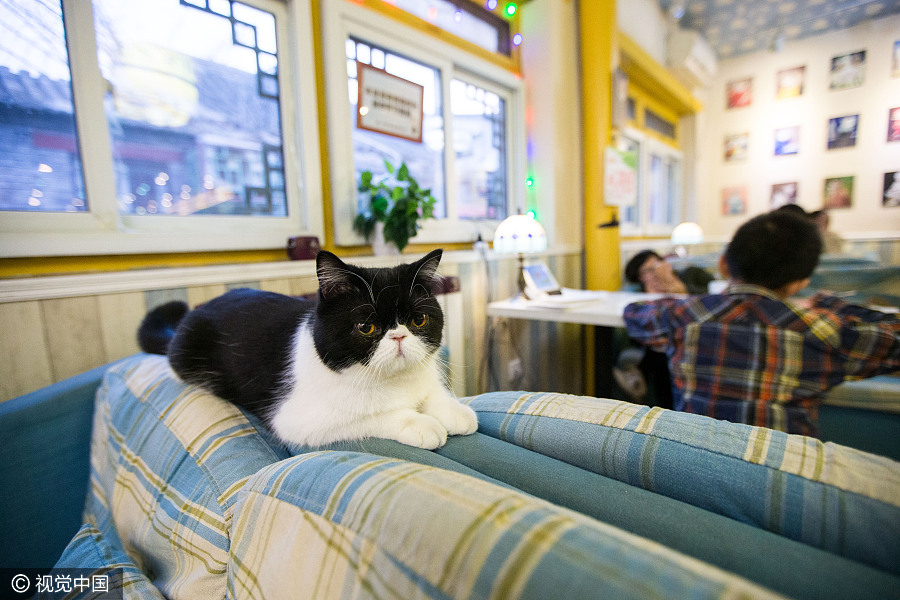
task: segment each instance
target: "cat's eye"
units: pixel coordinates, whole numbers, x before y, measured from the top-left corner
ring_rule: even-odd
[[[421,328],[425,326],[428,322],[428,318],[426,314],[422,313],[417,313],[419,314],[414,315],[411,322],[412,326],[417,328]]]
[[[378,332],[380,328],[374,324],[370,323],[358,323],[355,327],[358,332],[365,336],[369,336],[374,335]]]

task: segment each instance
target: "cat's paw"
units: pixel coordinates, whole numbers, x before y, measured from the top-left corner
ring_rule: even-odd
[[[449,435],[468,435],[473,433],[478,429],[477,415],[471,407],[460,403],[457,399],[448,396],[436,402],[430,402],[426,404],[426,412],[438,420],[447,430]]]
[[[417,413],[404,419],[400,424],[400,428],[396,435],[395,439],[404,444],[429,450],[441,447],[446,443],[448,432],[442,423],[431,416]]]

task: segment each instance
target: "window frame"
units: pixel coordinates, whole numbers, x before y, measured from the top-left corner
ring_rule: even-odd
[[[620,235],[624,237],[636,237],[640,236],[655,237],[668,236],[681,221],[685,213],[683,182],[684,178],[684,157],[682,152],[668,143],[663,142],[650,133],[629,126],[622,129],[621,135],[637,143],[639,147],[638,156],[638,185],[637,222],[621,220]],[[663,224],[650,222],[651,201],[650,160],[653,153],[662,156],[665,166],[673,159],[678,161],[679,166],[674,184],[670,182],[668,187],[675,190],[674,209],[675,209],[674,222]]]
[[[525,159],[524,86],[519,75],[441,39],[360,5],[342,0],[333,0],[322,5],[326,105],[329,117],[328,136],[335,244],[339,246],[362,245],[367,243],[352,227],[357,209],[357,185],[353,161],[352,127],[347,87],[345,41],[350,37],[366,41],[401,55],[412,56],[418,61],[440,70],[444,134],[445,199],[448,218],[424,220],[414,243],[433,244],[474,241],[479,237],[490,239],[500,219],[460,219],[456,217],[455,157],[453,150],[453,120],[450,103],[450,80],[460,79],[496,93],[505,100],[507,109],[506,135],[507,143],[507,215],[514,214],[517,206],[525,206]]]
[[[279,97],[288,213],[286,217],[220,216],[121,215],[118,211],[113,157],[107,121],[103,107],[106,86],[98,64],[92,1],[62,0],[63,17],[71,75],[79,149],[81,154],[87,210],[83,213],[0,211],[0,255],[7,257],[50,256],[244,250],[285,247],[288,237],[299,235],[323,236],[321,171],[319,163],[318,125],[310,0],[239,0],[246,4],[274,14],[279,45]]]

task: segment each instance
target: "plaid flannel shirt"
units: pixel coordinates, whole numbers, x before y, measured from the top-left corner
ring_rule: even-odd
[[[857,379],[900,370],[900,318],[851,304],[831,295],[819,294],[811,298],[809,309],[781,299],[763,287],[733,284],[724,294],[639,302],[626,307],[624,314],[628,334],[639,343],[667,353],[672,378],[674,409],[806,435],[817,435],[818,407],[826,391],[847,379]]]

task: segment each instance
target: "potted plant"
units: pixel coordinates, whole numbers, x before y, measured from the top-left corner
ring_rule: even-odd
[[[417,234],[420,219],[432,218],[436,200],[431,194],[431,190],[421,188],[415,178],[411,176],[405,161],[396,169],[390,161],[384,160],[388,174],[375,182],[372,171],[362,171],[358,191],[368,194],[368,206],[356,216],[353,227],[356,232],[362,235],[369,241],[373,234],[383,227],[383,241],[394,243],[399,251],[403,250],[411,238]]]

